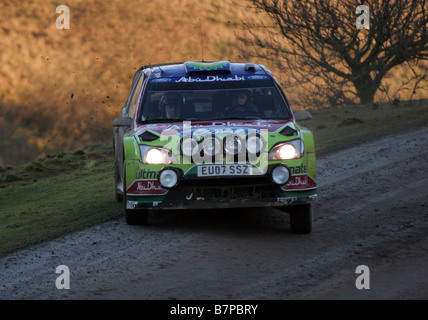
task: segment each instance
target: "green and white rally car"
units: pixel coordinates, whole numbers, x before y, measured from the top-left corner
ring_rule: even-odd
[[[148,222],[148,214],[152,210],[256,207],[275,207],[290,214],[291,231],[298,233],[309,233],[312,228],[311,202],[316,199],[316,163],[312,133],[296,121],[311,118],[307,112],[292,112],[284,93],[272,74],[265,66],[248,63],[232,63],[228,61],[212,62],[191,62],[144,66],[137,71],[133,79],[131,92],[118,118],[114,120],[115,178],[116,198],[124,203],[127,224],[144,224]]]

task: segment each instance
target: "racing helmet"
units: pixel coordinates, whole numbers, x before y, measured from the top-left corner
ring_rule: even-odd
[[[174,103],[181,107],[183,107],[185,103],[185,98],[179,93],[175,92],[171,92],[163,95],[160,100],[159,104],[163,109],[167,104],[172,103]]]

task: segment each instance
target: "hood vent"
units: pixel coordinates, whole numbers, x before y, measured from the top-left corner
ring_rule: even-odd
[[[285,136],[297,136],[298,134],[297,130],[294,129],[289,126],[287,126],[279,132],[281,134]]]
[[[144,132],[138,136],[141,142],[142,141],[153,141],[159,139],[159,136],[151,132],[147,131]]]

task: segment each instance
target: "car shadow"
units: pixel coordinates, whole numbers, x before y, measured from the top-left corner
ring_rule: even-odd
[[[236,208],[234,209],[214,209],[192,210],[176,210],[154,211],[149,213],[149,223],[141,228],[164,229],[177,228],[193,232],[197,231],[219,233],[229,232],[238,233],[278,233],[282,234],[287,233],[292,234],[290,228],[288,214],[279,210],[272,208]]]

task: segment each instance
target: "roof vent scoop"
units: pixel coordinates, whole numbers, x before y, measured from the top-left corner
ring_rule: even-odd
[[[252,63],[246,63],[244,67],[245,71],[255,72],[256,70],[256,66]]]
[[[184,64],[186,73],[188,74],[195,73],[208,73],[212,72],[223,73],[230,73],[231,69],[230,62],[228,61],[218,61],[216,62],[185,62]]]

